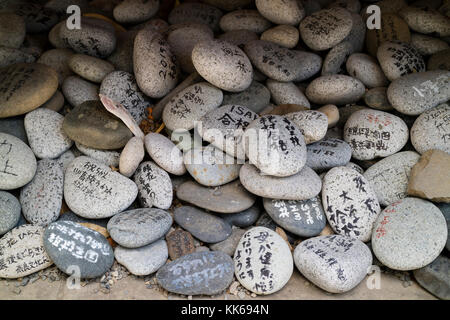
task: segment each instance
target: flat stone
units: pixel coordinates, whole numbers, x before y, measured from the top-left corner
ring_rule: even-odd
[[[134,24],[146,21],[153,17],[158,11],[160,7],[159,1],[157,0],[146,1],[134,0],[126,0],[114,7],[113,14],[115,20],[120,23],[126,23]]]
[[[113,172],[110,168],[97,160],[85,156],[81,156],[73,160],[65,172],[64,185],[64,198],[69,208],[76,214],[86,218],[98,219],[110,217],[124,210],[130,206],[137,197],[138,189],[135,183],[117,172]]]
[[[79,151],[85,155],[97,160],[108,166],[118,167],[119,163],[120,153],[116,151],[106,150],[102,150],[88,147],[82,144],[77,142],[76,146]]]
[[[372,255],[370,249],[362,241],[339,235],[329,235],[327,236],[321,236],[309,239],[303,242],[297,246],[294,252],[294,261],[297,268],[308,280],[324,290],[333,293],[341,293],[346,292],[354,288],[365,278],[370,266],[372,265]]]
[[[354,53],[348,57],[346,64],[346,69],[349,75],[351,75],[360,80],[366,87],[370,88],[379,87],[383,87],[387,85],[388,81],[377,61],[377,60],[369,55],[362,53]]]
[[[322,185],[321,179],[319,177],[312,169],[306,166],[298,173],[294,175],[286,177],[276,177],[262,174],[256,167],[250,164],[245,164],[241,167],[240,174],[240,180],[243,186],[250,192],[259,196],[273,199],[288,200],[305,200],[317,196],[320,192]]]
[[[255,204],[251,207],[250,208],[238,213],[229,214],[225,215],[220,215],[222,216],[224,220],[233,225],[240,228],[244,228],[248,227],[252,225],[256,222],[260,215],[261,210],[260,210],[259,206]]]
[[[48,267],[53,264],[48,254],[44,248],[43,238],[44,232],[44,228],[37,226],[26,224],[17,227],[11,230],[0,239],[0,278],[4,278],[11,279],[20,278],[39,271]]]
[[[377,196],[378,201],[382,206],[386,206],[406,197],[407,197],[407,191],[411,170],[415,164],[419,161],[420,155],[412,151],[403,151],[389,156],[379,161],[370,167],[364,172],[364,176],[369,182],[373,188]]]
[[[320,140],[325,137],[328,127],[328,120],[327,115],[319,111],[315,110],[307,110],[286,114],[285,117],[292,121],[299,128],[303,135],[305,140],[305,144],[310,144]]]
[[[238,245],[234,256],[235,276],[242,286],[248,290],[257,294],[266,295],[276,292],[282,289],[289,280],[293,272],[293,261],[291,252],[287,243],[282,237],[275,232],[265,227],[254,227],[247,231],[241,239]]]
[[[8,192],[0,191],[0,235],[3,235],[15,227],[19,221],[21,214],[21,208],[20,204],[18,200],[15,196]]]
[[[64,81],[62,85],[62,91],[66,100],[74,107],[78,106],[85,102],[95,100],[99,100],[98,92],[100,87],[88,81],[84,80],[77,76],[68,76]]]
[[[243,10],[236,10],[228,13],[222,16],[220,20],[220,28],[225,32],[233,31],[238,30],[246,30],[254,32],[260,34],[269,28],[270,28],[271,24],[269,20],[262,16],[259,11],[255,10],[241,9]]]
[[[47,227],[44,234],[44,246],[46,251],[55,264],[60,270],[69,275],[77,271],[81,279],[89,278],[96,278],[101,276],[109,270],[113,264],[114,260],[114,255],[113,250],[105,237],[98,232],[74,222],[69,221],[55,222]]]
[[[154,161],[162,168],[166,171],[172,174],[177,175],[182,175],[187,172],[183,160],[183,154],[175,145],[171,140],[161,134],[151,132],[146,135],[144,141],[146,150]]]
[[[419,160],[412,169],[410,175],[407,192],[409,195],[427,199],[438,202],[450,202],[450,154],[447,153],[440,150],[429,150],[422,154]]]
[[[133,136],[131,132],[121,120],[106,110],[100,101],[87,101],[76,107],[69,113],[66,116],[63,123],[63,131],[73,140],[92,148],[101,149],[118,149],[124,147],[128,140]]]
[[[171,232],[166,235],[166,240],[168,248],[168,255],[172,261],[177,259],[183,256],[194,252],[195,248],[194,243],[194,239],[190,233],[181,229],[178,229],[172,232]]]
[[[55,71],[45,65],[33,63],[19,63],[0,69],[0,118],[10,117],[18,115],[24,114],[35,109],[50,99],[57,89],[58,85],[58,79]]]
[[[231,226],[222,219],[218,217],[196,208],[188,206],[184,206],[178,207],[174,210],[174,219],[176,223],[185,229],[202,242],[213,243],[221,242],[229,237],[231,233]]]
[[[62,164],[57,160],[44,159],[37,162],[37,170],[33,180],[21,189],[20,196],[20,201],[23,214],[27,221],[35,225],[39,225],[44,227],[57,220],[60,214],[63,198],[64,174]]]
[[[272,22],[276,24],[283,25],[291,25],[296,26],[305,16],[305,11],[303,7],[302,3],[298,2],[295,0],[282,1],[260,0],[256,0],[255,4],[259,12],[266,18]]]
[[[414,276],[416,280],[421,286],[434,295],[439,298],[445,300],[450,300],[450,259],[442,255],[441,255],[432,262],[432,263],[422,268],[413,271]]]
[[[254,204],[256,197],[247,191],[241,184],[239,180],[221,186],[218,188],[209,188],[192,181],[188,181],[179,186],[177,190],[177,196],[180,200],[188,202],[201,208],[215,212],[226,213],[235,213],[243,211],[249,208]]]
[[[346,75],[335,74],[335,75],[320,76],[312,81],[310,83],[306,89],[306,95],[309,100],[314,103],[323,105],[324,104],[329,104],[342,105],[356,102],[361,98],[362,98],[365,92],[365,86],[360,80]]]
[[[330,169],[337,166],[344,166],[351,160],[352,150],[349,144],[339,139],[333,138],[326,138],[322,140],[314,143],[307,146],[307,160],[306,165],[312,169],[320,171]]]
[[[174,8],[170,13],[168,17],[168,21],[171,25],[175,24],[184,23],[194,23],[205,24],[209,26],[213,31],[219,31],[219,23],[221,18],[223,14],[221,10],[213,6],[201,3],[182,3]]]
[[[233,228],[230,236],[226,239],[220,242],[213,244],[212,244],[208,247],[213,251],[219,251],[223,252],[232,257],[233,257],[234,254],[238,244],[245,232],[245,230],[238,228]]]
[[[37,165],[35,156],[31,149],[20,139],[8,134],[0,132],[0,190],[9,190],[16,189],[25,185],[31,181],[35,174]]]
[[[155,242],[157,240],[166,234],[173,222],[171,215],[167,212],[163,210],[152,208],[142,208],[122,212],[116,215],[109,220],[107,227],[107,229],[113,240],[123,247],[128,248],[139,248]]]
[[[407,271],[421,268],[433,262],[444,248],[447,240],[447,228],[445,219],[440,210],[430,202],[416,198],[405,198],[388,206],[381,212],[376,221],[374,226],[371,243],[373,252],[380,262],[391,269]]]
[[[158,165],[151,161],[146,161],[139,165],[134,175],[134,182],[136,183],[138,190],[138,198],[142,206],[150,208],[154,206],[161,209],[167,209],[171,207],[173,196],[172,183],[168,173],[159,167]]]
[[[310,199],[298,201],[290,200],[280,200],[264,198],[263,200],[264,208],[271,218],[281,227],[296,235],[303,237],[310,237],[318,235],[322,231],[326,224],[326,217],[324,213],[320,197],[317,196]]]
[[[110,63],[104,60],[94,57],[88,55],[80,54],[75,54],[70,57],[68,64],[72,71],[87,80],[97,83],[101,83],[105,76],[113,71],[114,71],[114,66]]]
[[[381,209],[374,190],[365,177],[354,170],[346,167],[336,167],[327,172],[323,180],[322,197],[323,207],[325,210],[330,225],[337,234],[343,235],[366,242],[370,240],[374,224]]]
[[[46,51],[42,53],[37,61],[37,63],[45,64],[57,72],[59,85],[61,86],[66,78],[74,74],[70,68],[68,63],[70,59],[74,53],[71,49],[63,48],[58,49],[51,49]]]
[[[217,295],[226,289],[232,283],[234,270],[233,261],[227,254],[219,251],[214,252],[198,252],[186,255],[165,265],[157,271],[156,278],[159,284],[167,291],[185,295]]]
[[[88,219],[81,217],[77,215],[71,211],[68,211],[61,214],[58,220],[58,222],[65,221],[70,221],[78,223],[85,226],[90,225],[88,226],[96,225],[103,229],[107,232],[106,228],[109,221],[109,218],[97,219]]]
[[[269,90],[271,94],[271,98],[274,103],[278,105],[287,104],[296,104],[305,106],[309,108],[310,104],[308,100],[301,90],[292,82],[280,82],[269,79],[266,81],[266,85]]]
[[[352,113],[345,124],[344,131],[344,140],[349,143],[352,149],[352,157],[359,160],[371,160],[380,157],[385,157],[393,154],[401,150],[407,142],[409,137],[409,131],[405,122],[400,118],[392,114],[381,111],[368,109],[364,109]]]

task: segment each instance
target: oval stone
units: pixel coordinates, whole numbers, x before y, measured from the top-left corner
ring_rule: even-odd
[[[297,44],[299,40],[299,33],[298,29],[293,26],[287,25],[280,25],[273,28],[266,30],[261,36],[261,40],[272,42],[284,47],[290,49],[294,48]]]
[[[90,81],[97,83],[101,83],[107,74],[111,73],[115,69],[112,64],[104,60],[86,55],[82,54],[75,54],[70,57],[68,64],[72,71],[84,78]]]
[[[246,228],[252,225],[256,222],[260,215],[260,211],[261,211],[258,204],[254,205],[248,209],[238,213],[229,214],[225,215],[222,215],[224,220],[228,222],[234,226],[241,228]]]
[[[120,23],[126,23],[134,24],[146,21],[153,17],[158,11],[160,7],[160,4],[158,0],[145,1],[137,0],[125,0],[114,7],[113,14],[115,20]]]
[[[8,192],[0,191],[0,237],[16,226],[19,221],[21,214],[21,207],[19,202],[15,196]]]
[[[175,7],[170,13],[168,17],[168,21],[171,25],[175,24],[186,23],[194,23],[205,24],[209,26],[213,31],[219,31],[219,22],[223,14],[221,10],[213,6],[201,3],[194,3],[183,3]]]
[[[182,175],[187,172],[183,161],[183,154],[175,145],[171,140],[159,133],[155,133],[149,132],[145,137],[144,141],[146,149],[149,154],[154,161],[162,168],[168,172],[175,175]]]
[[[256,0],[255,4],[259,12],[266,18],[272,22],[276,24],[283,25],[298,25],[305,15],[305,11],[301,2],[294,0]]]
[[[98,92],[99,88],[98,86],[77,76],[68,76],[64,81],[62,85],[62,92],[65,98],[71,106],[75,107],[85,102],[93,100],[99,100]]]
[[[371,108],[383,111],[388,111],[393,109],[393,108],[390,104],[387,97],[387,87],[377,87],[375,88],[370,89],[365,93],[364,98],[364,103]]]
[[[310,109],[310,104],[308,100],[300,89],[292,82],[280,82],[269,79],[266,81],[266,85],[270,92],[272,101],[277,105],[290,104],[295,104],[304,106]]]
[[[233,31],[238,30],[246,30],[254,32],[259,34],[270,28],[271,24],[268,20],[261,15],[257,10],[235,10],[224,15],[220,20],[220,28],[225,32]]]
[[[314,142],[318,141],[325,137],[328,127],[328,118],[326,114],[322,112],[314,110],[307,110],[291,113],[286,114],[285,117],[292,121],[299,128],[303,135],[305,140],[305,144],[310,144]]]
[[[271,94],[269,90],[262,84],[256,81],[252,81],[251,85],[245,90],[239,93],[225,93],[223,96],[223,105],[227,105],[232,104],[245,106],[252,111],[256,113],[261,112],[264,108],[268,106],[270,102]]]
[[[388,85],[388,81],[381,68],[377,62],[374,58],[366,54],[362,53],[354,53],[348,57],[346,64],[346,69],[349,75],[351,75],[361,81],[365,86],[369,88],[378,87],[382,87]]]
[[[320,105],[329,104],[342,105],[356,102],[365,94],[365,86],[360,80],[346,75],[335,74],[333,75],[322,76],[317,78],[310,82],[306,89],[306,95],[310,101]]]
[[[330,169],[337,166],[344,166],[350,161],[352,154],[352,150],[349,144],[339,139],[335,138],[326,138],[322,140],[314,143],[307,146],[307,158],[306,165],[314,170],[325,170]]]

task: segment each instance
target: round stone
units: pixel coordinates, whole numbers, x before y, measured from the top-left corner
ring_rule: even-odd
[[[124,147],[125,145],[132,136],[131,132],[121,120],[106,110],[100,101],[87,101],[76,107],[64,117],[63,129],[69,138],[77,142],[92,148],[101,149],[118,149]]]
[[[27,113],[35,109],[43,104],[53,96],[57,89],[58,85],[58,78],[56,72],[47,66],[42,64],[32,63],[19,63],[0,69],[0,118],[10,117]]]
[[[101,83],[105,76],[113,71],[114,71],[114,66],[110,63],[104,60],[86,55],[82,54],[75,54],[70,57],[68,64],[72,71],[87,80],[97,83]]]
[[[166,241],[162,240],[159,240],[143,247],[130,249],[117,246],[114,251],[115,260],[126,267],[129,272],[137,276],[144,276],[149,275],[157,271],[166,263],[168,256],[168,250]]]
[[[2,236],[10,230],[16,226],[19,221],[21,213],[21,207],[19,202],[15,196],[8,192],[0,191],[0,236]]]
[[[386,207],[381,213],[376,221],[372,238],[372,248],[375,255],[381,263],[394,270],[412,270],[421,268],[429,264],[436,259],[445,246],[447,239],[447,228],[445,218],[439,209],[429,201],[416,198],[405,198]]]
[[[450,98],[450,71],[438,70],[410,74],[401,77],[390,84],[387,91],[388,100],[397,111],[407,115],[419,115],[425,111],[449,100]]]
[[[241,167],[240,174],[240,180],[243,186],[250,192],[256,195],[267,198],[285,200],[304,200],[312,198],[319,194],[322,186],[321,178],[310,168],[306,166],[298,173],[294,175],[286,177],[277,177],[263,174],[253,165],[249,164],[245,164]]]
[[[322,140],[314,143],[307,146],[307,158],[306,165],[312,169],[320,171],[327,170],[339,166],[344,166],[350,161],[352,154],[352,150],[349,144],[339,139],[335,138],[326,138]]]
[[[299,128],[303,135],[306,144],[310,144],[314,142],[318,141],[325,137],[328,127],[328,120],[327,115],[319,111],[313,110],[306,110],[302,111],[291,113],[286,114],[285,117],[293,122]]]
[[[194,207],[186,206],[176,207],[174,211],[174,219],[177,224],[191,233],[196,238],[203,242],[210,243],[215,243],[220,242],[228,238],[231,234],[231,226],[222,219],[211,214]]]
[[[232,259],[225,253],[218,251],[210,252],[197,252],[185,255],[165,265],[159,269],[156,275],[156,279],[161,286],[168,291],[184,295],[216,295],[224,291],[230,285],[233,280],[234,268]]]
[[[105,237],[98,232],[74,222],[70,221],[59,221],[53,223],[46,228],[44,235],[44,244],[45,250],[58,268],[66,274],[71,275],[75,270],[81,279],[90,278],[96,278],[101,276],[109,270],[113,264],[114,260],[114,255],[113,250]]]
[[[346,68],[349,75],[351,75],[361,81],[365,86],[369,88],[386,86],[388,83],[388,81],[380,67],[377,62],[374,58],[366,54],[362,53],[353,53],[348,59],[346,63]]]
[[[348,36],[353,26],[353,20],[350,12],[343,8],[338,7],[331,9],[324,9],[316,12],[308,16],[302,20],[299,27],[301,36],[306,45],[313,50],[319,51],[326,50],[335,46]]]
[[[37,157],[42,159],[47,158],[57,158],[66,151],[73,145],[73,142],[62,129],[64,118],[62,115],[55,111],[44,108],[39,108],[30,112],[25,117],[24,124],[28,139],[29,144],[34,153]]]
[[[108,232],[111,236],[111,238],[121,246],[127,248],[139,248],[155,242],[157,240],[165,235],[171,227],[173,221],[171,215],[167,212],[163,210],[152,208],[140,208],[119,213],[110,219],[107,225]]]
[[[175,24],[186,23],[192,23],[205,24],[209,26],[213,31],[219,31],[219,22],[223,14],[221,10],[213,6],[201,3],[183,3],[175,7],[170,13],[168,17],[168,21],[171,25]]]
[[[236,249],[234,257],[235,275],[238,281],[248,290],[257,294],[266,295],[274,293],[282,289],[289,280],[293,272],[293,261],[291,252],[287,243],[282,237],[275,232],[265,227],[254,227],[247,231],[241,239]]]
[[[392,114],[378,110],[362,109],[351,114],[346,123],[344,129],[344,140],[349,143],[352,149],[352,157],[359,160],[371,160],[380,157],[385,157],[393,154],[401,150],[408,141],[409,133],[408,127],[402,119]]]
[[[266,30],[261,36],[261,40],[266,41],[272,42],[283,47],[290,49],[294,48],[297,44],[299,40],[299,33],[298,29],[292,26],[288,25],[280,25],[273,28]]]
[[[39,225],[44,227],[57,220],[61,210],[63,197],[64,173],[62,164],[57,160],[44,159],[37,162],[37,170],[33,180],[21,189],[20,196],[20,201],[23,214],[27,221],[35,225]]]
[[[177,189],[177,196],[180,200],[188,202],[201,208],[215,212],[224,213],[235,213],[243,211],[251,207],[255,203],[256,197],[250,193],[241,185],[239,181],[236,181],[220,186],[220,188],[209,188],[192,181],[187,181],[179,186]]]
[[[292,82],[281,82],[269,79],[266,81],[266,85],[271,94],[271,98],[273,102],[277,105],[290,104],[295,104],[304,106],[310,108],[310,104],[308,100],[300,89]]]
[[[220,28],[225,32],[233,31],[238,30],[246,30],[254,32],[259,34],[270,28],[271,24],[268,20],[261,15],[257,10],[238,10],[225,14],[220,20]]]
[[[145,136],[144,142],[146,149],[149,154],[154,161],[162,168],[168,172],[172,174],[178,175],[182,175],[187,172],[183,160],[183,156],[182,152],[178,149],[172,141],[166,137],[158,133],[150,133]]]
[[[259,12],[266,18],[275,24],[282,25],[291,25],[296,26],[305,16],[305,11],[303,7],[302,3],[295,0],[256,0],[255,4]]]
[[[115,20],[120,23],[126,23],[134,24],[146,21],[153,17],[157,12],[159,10],[160,4],[158,0],[145,1],[139,0],[125,0],[114,7],[113,14]]]
[[[328,171],[323,180],[322,199],[328,220],[335,233],[360,240],[366,242],[370,240],[374,223],[380,211],[380,206],[376,194],[371,185],[365,177],[354,170],[346,167],[336,167]]]
[[[329,104],[342,105],[356,102],[365,94],[365,85],[359,80],[350,76],[337,74],[333,75],[321,76],[311,81],[307,87],[305,93],[309,100],[317,104]]]
[[[171,206],[173,197],[172,182],[167,172],[162,169],[152,161],[146,161],[139,165],[134,175],[134,180],[138,189],[138,197],[142,206],[150,208],[154,206],[161,209],[167,209]]]
[[[0,132],[0,190],[11,190],[19,188],[30,182],[33,178],[36,172],[37,165],[35,156],[31,149],[21,140],[14,136]]]
[[[66,100],[69,102],[71,106],[76,107],[80,105],[85,102],[95,100],[99,100],[98,92],[99,88],[98,86],[88,81],[84,80],[77,76],[68,76],[64,81],[62,85],[62,91]]]
[[[312,237],[321,233],[326,224],[326,218],[320,198],[318,196],[310,199],[298,201],[290,200],[280,200],[264,198],[263,201],[264,208],[271,218],[280,226],[284,229],[296,235],[303,237]]]
[[[341,293],[346,292],[352,289],[362,282],[369,270],[369,268],[372,264],[372,255],[370,249],[362,241],[339,235],[329,235],[312,238],[302,242],[295,248],[294,255],[294,261],[297,268],[308,280],[324,290],[333,293]]]
[[[375,87],[377,88],[372,88],[367,91],[366,92],[364,96],[364,103],[371,108],[383,111],[388,111],[393,109],[393,108],[390,104],[387,97],[387,88],[385,87]]]
[[[417,119],[416,119],[411,129],[411,142],[416,150],[421,154],[432,149],[436,149],[444,151],[450,154],[450,141],[449,137],[450,127],[450,104],[443,104],[423,112]]]
[[[64,198],[69,208],[76,214],[86,218],[97,219],[110,217],[124,210],[130,206],[137,197],[138,189],[135,183],[117,172],[112,171],[109,167],[98,161],[90,157],[80,156],[71,162],[66,170],[64,180]]]
[[[19,48],[22,44],[25,38],[26,32],[26,28],[24,19],[20,16],[13,13],[4,12],[0,14],[0,46],[3,46],[13,48]]]
[[[163,112],[162,117],[164,123],[168,129],[173,131],[177,129],[181,129],[190,130],[194,128],[195,122],[200,120],[204,115],[220,106],[222,103],[224,97],[222,91],[206,82],[202,82],[189,86],[175,95],[173,97],[166,105]]]

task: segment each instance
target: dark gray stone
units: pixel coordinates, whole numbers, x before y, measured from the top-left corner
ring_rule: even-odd
[[[352,153],[352,149],[348,143],[342,140],[333,138],[326,138],[322,140],[308,145],[307,146],[307,156],[306,165],[315,170],[324,170],[332,168],[338,166],[344,166],[350,161]]]
[[[224,220],[233,225],[241,228],[245,228],[254,224],[257,220],[260,215],[261,210],[260,210],[259,206],[255,205],[248,209],[238,213],[222,215],[221,216]]]
[[[450,204],[448,203],[440,203],[435,205],[440,209],[444,216],[446,220],[448,231],[448,235],[446,244],[446,248],[449,252],[450,250]]]
[[[446,300],[450,300],[450,259],[444,256],[440,255],[430,264],[422,268],[413,271],[414,276],[417,281],[421,286],[434,295],[439,298]]]
[[[16,116],[18,117],[13,117],[0,119],[0,132],[6,133],[14,136],[20,139],[28,145],[28,141],[26,133],[24,126],[24,118],[21,116]]]
[[[264,212],[255,223],[255,226],[260,226],[268,228],[274,231],[275,231],[278,226],[277,224],[270,216],[267,212]],[[298,236],[286,230],[284,230],[290,244],[294,244],[299,238]]]
[[[4,234],[16,226],[20,218],[21,214],[21,207],[19,202],[15,196],[8,192],[0,191],[0,236]]]

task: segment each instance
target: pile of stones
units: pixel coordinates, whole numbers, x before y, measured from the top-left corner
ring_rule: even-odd
[[[343,293],[363,282],[374,263],[395,271],[412,271],[418,283],[439,298],[450,299],[449,251],[450,180],[450,1],[362,0],[217,0],[187,1],[17,0],[0,2],[0,278],[24,278],[54,265],[63,273],[86,279],[106,279],[114,263],[119,263],[135,276],[155,275],[156,283],[172,294],[215,296],[228,288],[235,293],[239,285],[255,295],[268,295],[283,289],[296,268],[306,279],[327,292]],[[381,11],[379,28],[366,28],[373,16],[366,9],[374,3]],[[69,4],[79,7],[83,16],[66,14]]]

